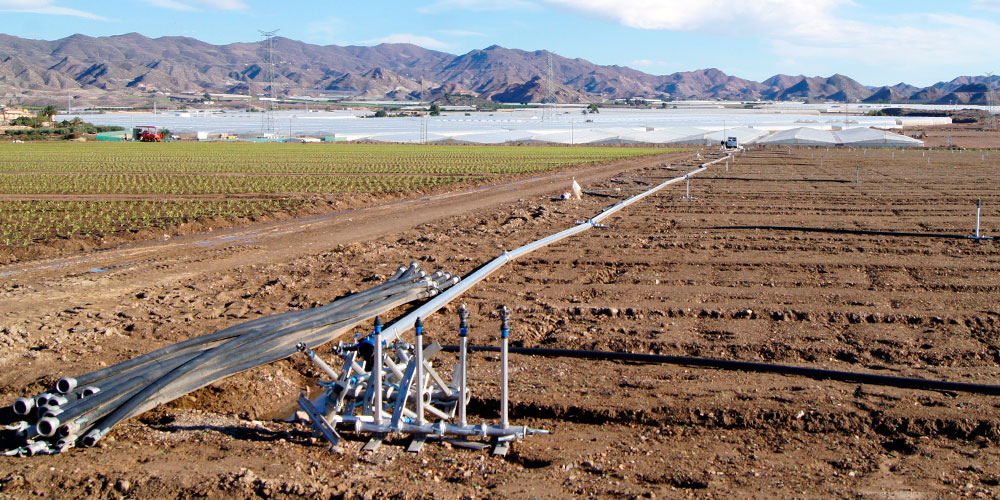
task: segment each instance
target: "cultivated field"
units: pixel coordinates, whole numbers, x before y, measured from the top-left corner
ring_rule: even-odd
[[[634,148],[595,148],[362,145],[355,144],[317,145],[222,143],[164,143],[158,144],[112,143],[75,144],[52,143],[0,144],[0,261],[50,254],[23,247],[39,244],[79,250],[82,246],[67,244],[67,239],[99,246],[131,239],[143,239],[175,233],[177,226],[199,219],[198,229],[226,226],[276,214],[316,213],[352,205],[352,196],[412,194],[456,183],[480,183],[570,166],[603,162],[670,151]]]
[[[516,357],[512,357],[512,421],[554,431],[516,443],[506,460],[434,443],[412,456],[396,441],[374,453],[361,453],[362,440],[347,440],[341,454],[330,454],[304,423],[284,423],[301,388],[311,387],[317,372],[299,357],[250,371],[186,397],[119,427],[100,447],[33,459],[0,458],[0,495],[156,498],[171,497],[441,498],[885,498],[992,497],[1000,492],[1000,398],[960,393],[890,388],[795,377],[670,366]],[[972,234],[976,200],[983,198],[983,234],[1000,235],[1000,152],[758,149],[693,178],[690,201],[679,184],[624,210],[603,229],[594,229],[513,263],[462,297],[472,310],[472,344],[497,344],[497,304],[514,309],[514,345],[659,353],[776,363],[902,376],[1000,385],[1000,249],[994,241],[758,229],[752,225]],[[350,289],[366,288],[409,260],[466,274],[501,252],[582,221],[635,188],[680,175],[692,167],[662,159],[624,163],[603,177],[579,175],[587,189],[604,194],[575,202],[553,201],[568,177],[544,193],[521,188],[500,199],[476,192],[482,205],[446,215],[447,204],[433,205],[436,216],[419,219],[423,204],[348,213],[320,231],[312,225],[207,248],[172,244],[106,258],[99,273],[85,271],[97,261],[55,261],[14,274],[1,287],[5,373],[0,374],[0,403],[40,392],[64,372],[85,372],[181,339],[267,314],[327,302]],[[475,355],[472,364],[472,422],[498,419],[499,378],[495,356]],[[453,308],[427,319],[427,339],[453,343],[458,336]],[[413,217],[408,228],[378,234],[373,228],[396,223],[394,217]]]

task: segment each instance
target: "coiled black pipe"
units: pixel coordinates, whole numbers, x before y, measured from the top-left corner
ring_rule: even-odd
[[[667,364],[753,372],[803,376],[808,378],[834,380],[845,382],[923,390],[950,391],[1000,396],[1000,386],[892,376],[802,367],[798,366],[726,360],[708,358],[602,351],[509,347],[509,352],[515,354],[597,360],[622,361]],[[491,346],[468,346],[468,352],[500,352],[500,348]],[[458,352],[458,346],[449,345],[441,347],[444,352]]]
[[[754,225],[748,225],[746,226],[715,226],[707,229],[720,230],[729,230],[740,229],[751,230],[755,229],[764,230],[794,231],[805,232],[813,232],[839,234],[851,234],[885,236],[918,237],[960,239],[985,240],[994,240],[994,236],[981,236],[957,234],[940,233],[900,232],[892,231],[862,230],[812,227],[788,226]]]

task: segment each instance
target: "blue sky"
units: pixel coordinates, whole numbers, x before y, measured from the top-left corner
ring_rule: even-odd
[[[429,48],[458,54],[495,44],[528,50],[548,49],[566,57],[583,58],[599,64],[626,65],[655,75],[713,67],[739,77],[761,80],[778,73],[813,76],[843,73],[869,86],[907,82],[921,87],[962,75],[980,75],[1000,68],[1000,0],[905,1],[819,0],[435,0],[340,2],[301,0],[270,2],[251,0],[159,0],[143,1],[0,0],[0,12],[9,35],[55,40],[76,33],[98,36],[137,32],[152,37],[171,35],[191,36],[215,44],[258,40],[258,29],[280,29],[279,35],[316,44],[371,45],[383,42],[409,42]]]

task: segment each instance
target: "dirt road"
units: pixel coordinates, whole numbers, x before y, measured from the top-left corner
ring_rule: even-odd
[[[334,248],[397,233],[444,218],[527,198],[557,195],[568,186],[573,176],[586,183],[598,182],[628,169],[666,163],[689,155],[673,153],[644,159],[623,161],[568,171],[548,173],[495,184],[441,193],[414,199],[407,199],[366,207],[172,238],[126,245],[121,248],[29,262],[0,268],[0,280],[31,289],[31,293],[7,295],[0,312],[30,308],[43,311],[51,303],[63,304],[84,292],[90,302],[131,293],[142,288],[155,288],[210,272],[217,272],[242,266],[280,262],[296,256],[314,254]]]

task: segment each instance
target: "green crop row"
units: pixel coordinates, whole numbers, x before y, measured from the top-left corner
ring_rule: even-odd
[[[32,175],[18,174],[0,174],[0,193],[21,195],[44,194],[77,195],[104,194],[208,195],[215,194],[333,193],[383,193],[416,190],[459,181],[481,178],[468,176],[413,175],[215,175],[179,174],[102,174],[41,173]]]
[[[456,146],[337,144],[149,143],[93,143],[83,144],[33,143],[29,144],[0,144],[0,173],[46,172],[99,173],[308,173],[314,174],[331,173],[363,174],[376,173],[462,174],[499,174],[533,172],[565,166],[607,161],[665,152],[661,149],[641,148],[559,147],[543,146]]]
[[[8,195],[9,201],[0,201],[0,245],[23,245],[55,238],[98,235],[167,227],[202,217],[251,216],[299,206],[317,194],[406,192],[461,181],[487,181],[506,174],[519,174],[666,152],[670,150],[643,148],[558,147],[332,144],[164,143],[70,143],[44,142],[20,144],[0,143],[0,196]],[[108,194],[110,201],[72,199],[76,197],[98,198]],[[70,201],[45,200],[44,195],[57,195]],[[148,196],[150,200],[126,200],[121,197]],[[200,196],[206,199],[176,199],[180,196]],[[34,195],[42,199],[21,200]]]
[[[36,200],[0,201],[0,245],[11,246],[23,246],[36,242],[58,238],[70,238],[76,236],[100,236],[155,228],[164,229],[203,217],[246,217],[271,212],[293,209],[301,204],[302,200],[287,200],[199,200],[135,201],[60,201]]]

